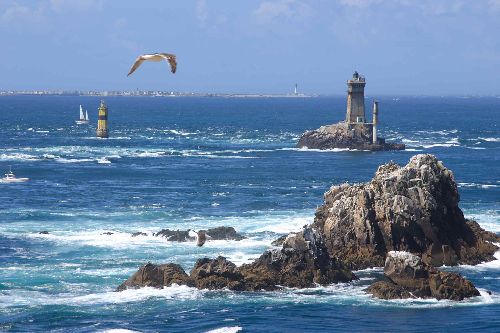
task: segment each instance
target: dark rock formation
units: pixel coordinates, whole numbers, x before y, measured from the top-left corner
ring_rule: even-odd
[[[356,279],[355,275],[339,261],[335,258],[329,255],[321,235],[309,227],[305,227],[301,232],[289,235],[284,242],[282,249],[266,251],[263,255],[251,264],[242,265],[239,270],[244,277],[246,290],[271,290],[276,289],[280,286],[288,287],[303,288],[312,287],[317,284],[324,285],[341,282],[347,282]]]
[[[377,266],[383,266],[388,252],[393,250],[406,251],[419,255],[425,263],[435,266],[463,264],[475,264],[485,261],[495,260],[493,255],[498,248],[489,242],[500,240],[495,234],[486,232],[474,222],[465,220],[462,212],[458,206],[459,196],[452,172],[445,167],[434,155],[414,155],[406,166],[402,167],[392,162],[379,167],[373,179],[369,183],[351,185],[345,184],[334,186],[324,195],[325,203],[317,210],[313,227],[323,234],[330,256],[336,256],[354,270]]]
[[[471,282],[460,276],[459,274],[439,271],[423,263],[420,258],[408,252],[389,252],[385,262],[384,273],[388,280],[376,282],[366,289],[377,298],[389,299],[410,298],[429,298],[457,300],[458,301],[470,297],[481,295]]]
[[[197,246],[201,247],[202,246],[204,245],[207,239],[207,235],[206,234],[204,231],[199,231],[197,234]]]
[[[215,240],[234,240],[239,241],[244,239],[247,238],[237,233],[233,227],[228,227],[223,226],[219,227],[213,228],[206,230],[200,230],[205,232],[209,237],[210,239]]]
[[[43,230],[45,231],[40,231],[39,234],[44,234],[45,235],[49,234],[49,231]]]
[[[378,138],[377,143],[374,145],[372,138],[372,124],[347,125],[344,121],[336,124],[325,126],[323,126],[316,130],[309,131],[303,134],[296,145],[299,148],[306,147],[312,149],[324,149],[344,148],[362,150],[405,150],[405,144],[390,143],[386,143],[384,138]]]
[[[160,288],[174,284],[194,286],[194,282],[192,280],[185,272],[180,265],[170,263],[162,265],[156,265],[149,263],[142,267],[127,280],[118,287],[116,291],[121,291],[127,289],[131,289],[150,286],[151,287]]]
[[[132,237],[143,236],[147,236],[147,233],[141,232],[136,232],[131,235]]]
[[[275,240],[271,242],[271,245],[276,246],[282,246],[288,235],[285,235],[281,236]]]
[[[309,227],[298,233],[289,235],[285,241],[282,249],[267,251],[252,263],[238,267],[222,256],[215,259],[204,258],[197,261],[188,277],[178,265],[169,264],[158,266],[150,264],[142,267],[116,290],[120,291],[128,287],[152,286],[160,288],[174,283],[192,285],[202,289],[221,289],[225,288],[242,291],[275,290],[285,287],[295,287],[299,288],[312,287],[316,285],[326,285],[339,282],[347,282],[357,278],[354,274],[335,258],[330,257],[320,234]]]
[[[196,287],[200,289],[220,289],[227,288],[233,290],[244,290],[243,283],[244,279],[241,273],[239,273],[236,265],[220,255],[218,258],[214,259],[205,258],[197,260],[191,272],[191,277],[195,282]]]
[[[111,232],[105,232],[100,235],[112,235],[115,233]]]
[[[228,227],[223,226],[219,227],[213,228],[206,230],[202,230],[198,231],[198,239],[199,241],[199,234],[204,233],[207,239],[216,240],[234,240],[238,241],[247,238],[235,232],[237,231],[232,227]],[[153,235],[167,238],[167,240],[172,241],[182,242],[191,241],[195,241],[197,238],[193,233],[197,233],[189,229],[187,230],[177,230],[163,229]]]
[[[153,235],[158,237],[158,236],[166,238],[170,241],[184,242],[189,241],[194,241],[196,238],[189,235],[189,230],[177,230],[163,229]]]

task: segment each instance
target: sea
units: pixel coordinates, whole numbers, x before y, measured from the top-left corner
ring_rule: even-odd
[[[0,172],[11,170],[19,177],[28,177],[30,181],[13,184],[0,183],[0,331],[19,332],[442,332],[500,332],[500,253],[495,254],[498,260],[474,266],[442,267],[460,273],[476,285],[482,295],[461,302],[416,299],[387,301],[374,299],[363,290],[383,274],[381,267],[357,271],[358,281],[304,289],[288,289],[272,292],[209,291],[174,285],[163,289],[146,288],[115,293],[115,288],[146,263],[179,263],[188,273],[198,258],[224,256],[238,265],[250,262],[272,246],[272,241],[313,221],[316,208],[322,204],[324,192],[334,185],[370,181],[379,165],[393,160],[404,166],[414,154],[435,154],[453,173],[459,188],[461,210],[487,230],[500,233],[500,97],[424,97],[388,96],[379,98],[379,135],[387,140],[406,143],[406,151],[371,152],[336,149],[325,151],[294,148],[302,132],[345,119],[346,97],[277,98],[25,96],[0,96]],[[198,248],[194,242],[177,243],[152,235],[161,229],[200,230],[218,226],[231,226],[248,238],[241,241],[210,241]],[[109,139],[96,138],[97,110],[102,97],[109,108]],[[90,125],[76,125],[80,104],[89,111]],[[131,237],[135,231],[147,234]]]

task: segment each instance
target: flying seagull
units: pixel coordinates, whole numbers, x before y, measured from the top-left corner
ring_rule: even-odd
[[[156,53],[152,54],[147,54],[141,55],[138,57],[127,75],[128,76],[129,76],[145,61],[151,61],[158,62],[164,60],[168,61],[169,65],[170,63],[171,72],[174,73],[176,72],[177,63],[176,61],[176,57],[174,54],[162,53]]]

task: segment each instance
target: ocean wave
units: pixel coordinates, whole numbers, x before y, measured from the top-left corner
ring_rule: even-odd
[[[491,232],[500,233],[500,214],[496,211],[492,211],[474,212],[466,210],[464,214],[466,217],[474,220],[478,222],[480,226],[486,230]]]
[[[210,330],[205,332],[206,333],[236,333],[242,330],[242,327],[238,326],[226,326],[228,327],[223,327]]]
[[[276,150],[291,151],[310,152],[319,152],[323,153],[334,152],[356,151],[360,151],[356,149],[343,148],[323,149],[325,150],[320,149],[306,148],[308,147],[296,148],[291,147],[287,148],[281,148]]]
[[[193,300],[201,298],[206,291],[181,285],[174,285],[161,289],[146,287],[138,289],[128,289],[120,292],[110,291],[99,293],[95,293],[84,295],[70,295],[64,294],[60,295],[37,291],[31,291],[19,289],[8,290],[0,293],[0,307],[4,308],[24,306],[55,305],[84,306],[107,304],[118,304],[138,302],[153,298],[178,301],[181,300]]]
[[[500,138],[496,137],[478,137],[479,140],[482,140],[488,142],[500,142]]]
[[[480,188],[485,189],[496,188],[500,187],[500,185],[496,184],[484,184],[474,183],[460,182],[462,183],[458,183],[458,187],[471,188]]]

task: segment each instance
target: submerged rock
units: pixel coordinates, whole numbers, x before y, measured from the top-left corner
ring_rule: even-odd
[[[143,232],[136,232],[131,235],[132,237],[143,236],[147,236],[147,233]]]
[[[447,299],[459,301],[469,297],[480,296],[479,292],[471,282],[456,273],[452,273],[439,271],[426,264],[418,257],[408,252],[390,251],[385,262],[384,274],[388,280],[375,282],[365,290],[377,298],[388,299],[415,298],[426,298]]]
[[[421,256],[424,263],[435,266],[463,264],[474,264],[495,259],[493,255],[498,248],[490,241],[498,241],[499,237],[480,228],[477,223],[465,219],[461,210],[458,206],[459,194],[453,175],[435,156],[427,154],[413,156],[407,165],[402,167],[392,162],[380,166],[371,182],[351,185],[345,184],[334,186],[324,195],[325,203],[317,209],[313,227],[323,234],[330,256],[336,256],[355,270],[384,265],[387,253],[394,250],[407,251]]]
[[[406,145],[395,143],[386,143],[384,138],[378,138],[376,143],[373,143],[372,134],[372,124],[353,124],[349,125],[345,122],[341,122],[336,124],[321,127],[318,129],[306,132],[300,138],[296,146],[300,148],[306,147],[312,149],[346,149],[369,150],[404,150]]]
[[[43,230],[45,231],[41,231],[37,233],[39,234],[41,234],[45,235],[49,234],[49,231]]]
[[[283,245],[282,249],[267,251],[251,264],[246,264],[239,267],[225,258],[220,256],[215,259],[204,258],[198,260],[191,271],[190,276],[182,275],[183,271],[178,265],[170,264],[158,266],[150,264],[143,267],[117,289],[118,292],[129,287],[151,286],[160,288],[174,283],[192,285],[202,289],[226,289],[243,291],[276,290],[285,287],[303,288],[342,282],[347,282],[357,278],[346,266],[334,258],[330,257],[320,234],[307,226],[303,231],[288,236]],[[166,270],[162,267],[171,267],[168,265],[174,265],[177,269]]]

